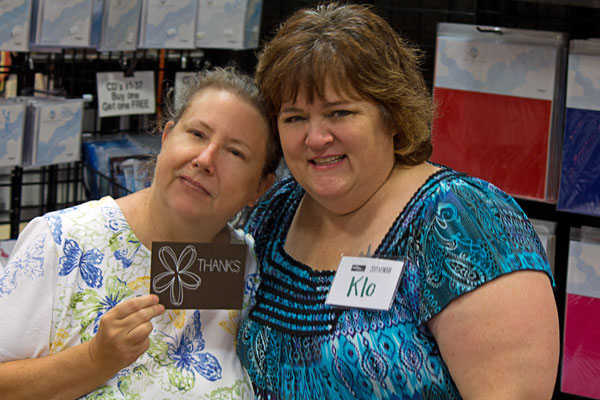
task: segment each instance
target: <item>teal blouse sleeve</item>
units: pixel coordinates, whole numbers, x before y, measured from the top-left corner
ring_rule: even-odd
[[[463,176],[455,179],[440,182],[428,205],[424,208],[421,228],[418,235],[419,251],[414,252],[418,266],[420,291],[419,318],[421,323],[425,323],[442,310],[454,299],[498,277],[515,271],[528,270],[536,270],[546,272],[554,286],[554,282],[544,248],[528,219],[514,199],[490,183],[474,178]]]

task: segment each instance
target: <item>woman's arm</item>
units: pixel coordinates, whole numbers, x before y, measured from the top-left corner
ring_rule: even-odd
[[[442,312],[431,319],[428,325],[438,344],[442,355],[460,392],[465,399],[551,399],[556,379],[559,353],[559,332],[557,312],[549,278],[545,273],[534,271],[520,271],[504,275],[452,301]]]
[[[158,304],[158,296],[148,295],[127,300],[117,305],[102,317],[97,334],[89,341],[57,353],[40,358],[12,361],[0,364],[0,391],[3,397],[14,399],[30,399],[34,398],[55,399],[77,398],[91,391],[111,378],[121,369],[129,365],[148,349],[149,343],[148,337],[152,330],[151,319],[164,311],[164,306]]]

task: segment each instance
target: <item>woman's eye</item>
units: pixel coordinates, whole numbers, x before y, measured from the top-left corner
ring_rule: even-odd
[[[352,112],[347,110],[334,110],[328,115],[331,117],[344,117],[352,114]]]
[[[240,151],[236,149],[230,149],[230,153],[236,157],[237,157],[243,160],[246,160],[246,158],[245,154]]]
[[[294,115],[292,116],[290,116],[283,118],[283,122],[286,123],[293,123],[298,122],[304,120],[304,118],[300,116]]]
[[[204,132],[200,131],[191,131],[191,133],[195,136],[199,138],[204,139],[206,138],[206,134],[205,136]]]

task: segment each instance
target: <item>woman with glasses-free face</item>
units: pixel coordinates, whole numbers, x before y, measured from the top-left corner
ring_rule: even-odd
[[[379,108],[372,102],[359,98],[356,94],[348,95],[334,91],[329,83],[325,87],[324,100],[317,97],[310,103],[305,93],[301,91],[294,100],[282,104],[277,120],[281,143],[286,162],[292,174],[316,202],[331,208],[333,212],[343,214],[354,211],[369,199],[384,183],[390,174],[395,163],[395,159],[392,136],[383,124]],[[339,202],[340,198],[348,201]]]
[[[222,89],[208,88],[195,95],[187,109],[177,123],[167,122],[162,138],[162,148],[157,160],[155,179],[157,201],[167,214],[172,213],[174,218],[203,221],[215,219],[214,224],[222,226],[234,216],[242,207],[253,204],[272,183],[272,175],[265,177],[263,172],[267,150],[267,142],[269,135],[269,124],[255,107],[232,92]]]
[[[257,290],[256,303],[241,322],[237,343],[238,355],[254,384],[256,399],[482,399],[548,399],[554,387],[558,361],[558,318],[552,290],[552,277],[542,244],[517,202],[492,184],[428,161],[432,151],[431,126],[434,114],[433,100],[420,71],[421,53],[367,6],[329,2],[297,11],[282,23],[260,52],[255,78],[265,97],[269,113],[276,122],[285,159],[292,176],[277,183],[249,218],[247,228],[256,240],[255,251],[260,267],[261,283]]]
[[[117,199],[109,196],[35,218],[21,234],[13,252],[14,259],[0,274],[0,311],[7,316],[7,324],[0,323],[0,392],[6,398],[72,398],[85,397],[162,398],[194,399],[224,393],[240,399],[253,399],[252,386],[235,352],[236,329],[258,281],[252,238],[228,224],[240,209],[255,202],[271,186],[281,150],[267,120],[263,99],[252,78],[232,68],[202,70],[183,89],[175,107],[168,106],[163,110],[162,147],[156,161],[154,178],[150,187]],[[156,242],[244,243],[246,248],[242,310],[208,309],[166,310],[156,295],[150,293],[152,246]],[[170,260],[178,265],[181,255]]]

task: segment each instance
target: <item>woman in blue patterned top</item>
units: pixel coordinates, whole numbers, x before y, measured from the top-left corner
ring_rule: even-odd
[[[20,236],[7,265],[0,275],[0,397],[8,399],[70,399],[79,397],[101,399],[253,399],[252,386],[235,352],[235,341],[241,310],[165,310],[155,295],[149,295],[151,245],[155,241],[169,241],[219,243],[240,242],[252,247],[252,239],[227,223],[241,208],[256,201],[272,183],[279,160],[280,149],[270,127],[263,100],[252,78],[233,69],[216,68],[199,73],[184,89],[174,108],[169,108],[162,131],[162,147],[156,161],[154,178],[150,187],[118,199],[107,197],[71,208],[46,214],[31,221]],[[182,287],[191,288],[200,286],[189,260],[181,254],[162,257],[177,272],[164,286],[176,300],[182,300]],[[246,306],[256,285],[256,265],[253,253],[250,249],[246,256],[245,302]]]
[[[238,336],[238,354],[253,383],[258,399],[549,399],[553,391],[557,369],[559,341],[557,313],[548,263],[542,246],[526,216],[512,198],[488,182],[427,162],[432,150],[430,134],[433,104],[419,69],[419,55],[384,20],[364,6],[329,4],[295,12],[280,28],[258,57],[257,81],[264,92],[292,177],[275,185],[255,209],[246,229],[254,236],[261,281],[253,308],[242,322]],[[404,262],[397,290],[390,292],[391,304],[379,304],[380,310],[329,305],[326,301],[331,289],[342,256],[362,257],[367,266],[370,258],[385,259],[397,268]]]

